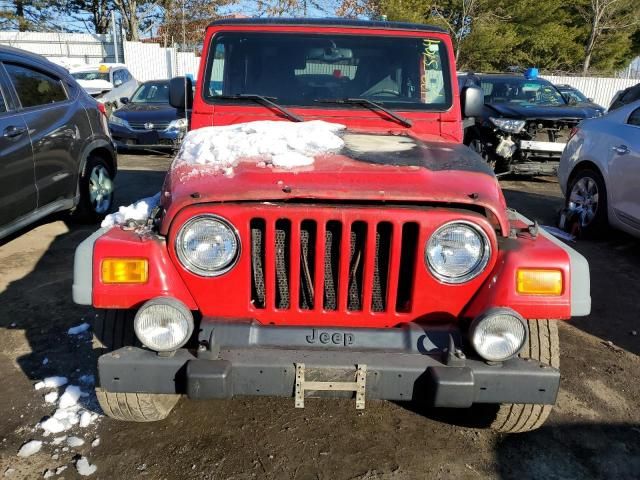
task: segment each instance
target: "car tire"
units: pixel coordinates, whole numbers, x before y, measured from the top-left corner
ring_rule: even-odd
[[[95,223],[103,219],[111,210],[113,206],[114,197],[113,178],[113,168],[106,160],[99,156],[91,155],[88,158],[79,180],[78,188],[80,196],[79,202],[73,213],[74,220],[84,223]]]
[[[573,174],[569,182],[566,192],[565,205],[570,217],[574,212],[578,221],[580,234],[587,237],[591,236],[594,237],[600,235],[607,229],[608,224],[607,189],[603,178],[599,171],[585,166]],[[585,192],[583,196],[583,201],[584,205],[578,205],[577,191],[582,189]],[[592,203],[589,207],[587,198],[589,195],[593,203],[593,196],[594,188],[597,195],[595,209]],[[593,213],[589,221],[585,221],[589,215],[588,210],[590,208]],[[571,218],[567,219],[571,223]]]
[[[181,396],[177,394],[158,394],[111,392],[96,386],[96,393],[97,399],[104,413],[109,417],[117,420],[135,422],[150,422],[162,420],[166,418],[179,401]],[[96,347],[102,354],[128,346],[141,346],[135,335],[133,324],[135,310],[102,310],[97,313],[94,323],[94,335]]]
[[[552,405],[534,404],[501,404],[491,420],[490,429],[505,433],[519,433],[531,431],[540,427],[546,420],[552,409]],[[555,368],[559,368],[560,362],[560,356],[557,320],[528,320],[529,333],[527,341],[519,357],[533,359]]]

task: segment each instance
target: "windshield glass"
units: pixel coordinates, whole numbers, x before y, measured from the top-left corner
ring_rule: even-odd
[[[364,98],[383,104],[389,108],[437,110],[445,110],[451,106],[452,99],[446,48],[440,40],[431,39],[357,35],[337,35],[262,33],[222,33],[213,38],[208,61],[203,92],[204,100],[213,101],[220,95],[257,94],[276,98],[280,105],[318,106],[317,100],[356,98]],[[335,105],[340,108],[354,108],[354,105]]]
[[[100,80],[109,81],[109,72],[89,71],[82,72],[76,72],[70,74],[77,80]]]
[[[482,78],[481,85],[484,95],[485,103],[489,104],[502,103],[512,103],[534,105],[565,105],[566,102],[558,90],[550,83],[544,80],[531,80],[524,78],[486,78]]]
[[[571,98],[575,100],[575,101],[579,103],[583,102],[587,102],[589,101],[587,97],[581,92],[577,90],[569,89],[562,89],[561,91],[563,95],[567,98]]]
[[[131,103],[169,103],[169,86],[168,82],[155,82],[151,83],[145,83],[138,88],[131,99]]]

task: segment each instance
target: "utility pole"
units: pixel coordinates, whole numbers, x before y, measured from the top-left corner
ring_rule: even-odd
[[[119,63],[119,54],[118,50],[117,33],[117,27],[116,20],[115,11],[111,11],[112,29],[112,34],[114,51],[115,59],[115,63]]]

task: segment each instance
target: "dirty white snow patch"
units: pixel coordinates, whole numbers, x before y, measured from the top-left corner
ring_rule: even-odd
[[[43,388],[58,388],[67,384],[68,380],[67,377],[59,376],[52,376],[50,377],[46,377],[43,381],[37,382],[34,386],[35,390],[39,390]]]
[[[40,451],[42,445],[42,441],[36,440],[31,440],[22,445],[18,452],[18,457],[28,457]]]
[[[83,439],[80,438],[75,436],[72,436],[67,438],[67,445],[72,448],[76,448],[83,445],[85,443]]]
[[[44,398],[45,402],[48,403],[52,404],[57,402],[59,396],[57,392],[53,391],[45,395]]]
[[[84,323],[78,325],[70,328],[68,330],[68,335],[78,335],[87,331],[90,327],[89,323],[84,322]]]
[[[97,471],[97,465],[91,465],[86,457],[84,456],[77,460],[76,464],[76,468],[78,472],[81,476],[89,476]]]
[[[82,392],[78,386],[73,385],[69,385],[61,397],[58,405],[59,409],[66,409],[76,405],[79,399]]]
[[[172,168],[183,164],[212,166],[226,175],[232,175],[234,166],[240,161],[253,161],[261,166],[272,165],[281,168],[293,168],[312,165],[316,155],[338,150],[344,146],[344,142],[337,132],[344,130],[346,126],[317,120],[305,122],[259,121],[226,126],[201,128],[190,132],[186,135]]]
[[[111,227],[115,225],[122,225],[126,223],[130,220],[137,221],[143,221],[147,219],[152,211],[158,204],[160,200],[160,194],[159,191],[156,195],[142,199],[128,206],[120,206],[118,212],[107,215],[101,224],[101,227]]]
[[[51,443],[54,445],[58,445],[63,442],[67,439],[67,435],[63,435],[65,436],[55,437]]]

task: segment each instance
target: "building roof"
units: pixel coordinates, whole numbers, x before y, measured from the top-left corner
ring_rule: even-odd
[[[370,28],[423,31],[430,32],[447,33],[445,30],[439,27],[429,25],[399,22],[348,19],[342,18],[225,18],[213,21],[209,26],[236,25],[298,25],[328,27],[337,26],[363,28]]]

